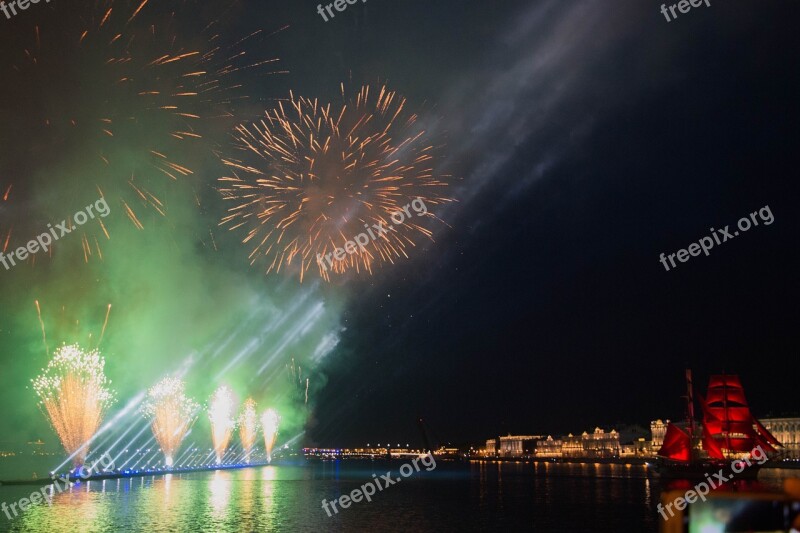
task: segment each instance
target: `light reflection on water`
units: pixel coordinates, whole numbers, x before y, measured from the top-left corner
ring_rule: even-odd
[[[229,471],[217,470],[212,475],[209,484],[209,488],[211,497],[212,515],[215,519],[220,519],[224,518],[231,496],[231,475]]]
[[[233,533],[257,531],[410,531],[422,532],[491,530],[584,531],[656,531],[659,523],[653,506],[659,501],[662,485],[640,465],[529,463],[489,463],[454,464],[440,461],[433,473],[421,472],[377,494],[371,503],[362,502],[329,519],[321,507],[321,500],[338,498],[390,469],[396,472],[400,464],[365,461],[348,461],[302,466],[276,466],[89,482],[74,486],[72,490],[54,494],[52,504],[33,505],[10,523],[0,513],[0,531],[61,533],[77,531],[98,532],[208,532]],[[785,477],[799,475],[800,471],[762,471],[760,485],[777,489]],[[14,502],[31,494],[36,486],[0,487],[0,501]]]

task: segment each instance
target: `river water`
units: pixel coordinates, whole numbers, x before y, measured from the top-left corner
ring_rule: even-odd
[[[435,532],[449,531],[630,532],[658,532],[660,518],[654,509],[663,488],[643,465],[523,463],[448,463],[441,460],[429,473],[423,469],[376,493],[371,502],[361,501],[329,517],[320,504],[348,493],[390,470],[396,479],[401,463],[348,460],[342,461],[131,478],[84,483],[54,495],[51,504],[38,503],[10,520],[0,513],[0,531],[31,532],[212,532],[216,533],[270,531],[306,532],[331,531],[394,531]],[[9,504],[30,495],[35,486],[0,487],[0,500]],[[779,488],[786,471],[762,471],[758,482],[765,488]]]

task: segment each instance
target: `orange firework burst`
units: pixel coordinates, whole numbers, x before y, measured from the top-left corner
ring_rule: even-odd
[[[33,387],[40,399],[40,405],[58,436],[66,452],[73,456],[73,462],[76,467],[84,463],[88,450],[89,442],[99,428],[106,410],[113,402],[113,394],[108,387],[110,383],[104,373],[104,360],[97,351],[86,352],[76,345],[65,345],[58,349],[42,374],[33,381]]]
[[[251,246],[251,264],[262,258],[267,260],[266,273],[292,268],[302,278],[315,264],[322,278],[329,280],[331,271],[340,275],[352,270],[372,273],[375,266],[407,255],[407,249],[415,244],[415,236],[431,237],[431,231],[413,219],[396,226],[390,222],[390,217],[415,200],[434,206],[451,200],[444,195],[448,176],[436,174],[435,166],[437,148],[419,125],[417,115],[408,112],[406,100],[383,86],[379,91],[364,85],[353,99],[348,100],[342,85],[342,104],[321,104],[316,100],[292,95],[287,105],[281,104],[256,123],[237,126],[235,137],[242,158],[224,157],[221,161],[231,169],[231,175],[220,178],[222,198],[235,203],[221,223],[233,230],[242,227],[248,230],[243,242]],[[358,235],[379,226],[393,229],[376,235],[369,243],[325,265],[319,259],[352,241]]]
[[[151,420],[151,427],[155,438],[165,456],[165,465],[171,468],[176,453],[196,418],[199,405],[184,394],[184,382],[176,378],[165,378],[149,390],[147,398],[141,409],[145,417]]]
[[[277,59],[253,60],[243,47],[258,36],[259,31],[228,46],[217,32],[217,20],[207,26],[205,34],[189,28],[196,15],[192,2],[181,2],[171,14],[149,0],[101,0],[82,5],[59,5],[42,12],[31,29],[6,36],[1,44],[11,54],[11,63],[1,64],[0,112],[6,127],[18,133],[19,155],[40,165],[72,165],[81,160],[80,176],[64,180],[72,185],[63,196],[70,199],[82,185],[80,202],[90,191],[113,200],[136,228],[143,229],[146,222],[143,213],[166,215],[166,206],[160,192],[170,181],[192,176],[186,142],[201,142],[209,125],[207,119],[229,117],[229,103],[247,97],[235,75],[244,69],[271,64]],[[109,238],[108,228],[98,216],[95,235],[83,235],[84,256],[101,255],[99,239]],[[187,37],[196,42],[198,33],[203,35],[201,47],[187,44]]]

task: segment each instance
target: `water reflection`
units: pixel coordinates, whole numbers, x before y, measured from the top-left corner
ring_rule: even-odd
[[[157,476],[84,483],[54,494],[51,504],[36,504],[9,522],[0,515],[0,531],[61,533],[79,530],[90,532],[182,532],[237,533],[243,531],[411,530],[418,531],[493,529],[499,519],[510,530],[523,530],[535,526],[538,531],[657,531],[658,521],[654,506],[666,484],[648,476],[647,468],[637,465],[537,463],[500,463],[488,461],[464,465],[440,461],[435,471],[384,490],[371,503],[354,506],[338,516],[329,519],[319,505],[364,484],[374,474],[396,469],[398,465],[381,462],[339,461],[307,466],[271,466],[237,470]],[[795,477],[798,471],[763,471],[758,483],[767,487],[779,487],[785,477]],[[0,487],[0,501],[13,502],[30,495],[35,487],[4,487]]]
[[[276,482],[278,470],[275,466],[267,466],[262,469],[263,491],[264,499],[262,512],[266,519],[267,528],[272,528],[278,521],[278,515],[275,501],[278,484]]]
[[[214,472],[209,484],[211,506],[212,510],[212,514],[215,518],[220,519],[224,518],[231,496],[231,484],[230,473],[219,470]]]
[[[69,524],[88,524],[108,521],[113,511],[97,489],[102,489],[101,484],[95,482],[93,487],[90,483],[77,484],[72,487],[66,487],[61,491],[51,488],[45,492],[48,496],[48,502],[31,506],[13,522],[12,526],[20,526],[16,531],[56,531],[69,529]],[[26,487],[25,496],[29,496],[37,487]]]

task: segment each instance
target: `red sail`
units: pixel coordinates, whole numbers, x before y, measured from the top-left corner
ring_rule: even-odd
[[[708,431],[704,425],[703,430],[703,437],[702,439],[703,447],[707,452],[710,458],[720,460],[725,459],[724,453],[718,443]]]
[[[700,397],[703,414],[703,446],[709,453],[710,457],[719,459],[724,458],[724,450],[735,452],[749,452],[759,445],[767,452],[775,451],[775,447],[781,444],[753,416],[749,409],[741,383],[737,375],[715,375],[710,378],[707,398]]]
[[[712,459],[726,459],[720,445],[714,437],[714,435],[720,434],[724,423],[716,417],[708,406],[708,403],[704,397],[698,394],[699,401],[704,415],[702,431],[703,438],[702,439],[703,447]]]
[[[782,445],[756,418],[755,420],[756,428],[759,435],[761,437],[768,443],[773,446],[782,447]]]
[[[773,446],[759,435],[757,434],[755,438],[757,443],[761,447],[764,452],[769,453],[773,453],[777,451]]]
[[[707,403],[712,404],[719,402],[727,401],[729,407],[742,406],[747,407],[747,402],[745,398],[743,388],[737,375],[713,375],[710,379],[707,397]]]
[[[657,455],[680,461],[689,461],[691,456],[691,443],[689,435],[684,431],[671,423],[668,424],[663,444]]]

